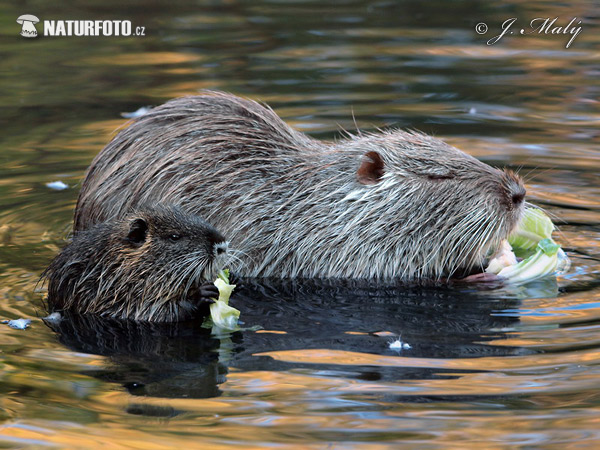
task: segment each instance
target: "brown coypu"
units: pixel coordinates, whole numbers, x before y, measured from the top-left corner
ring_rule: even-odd
[[[218,297],[218,290],[211,281],[201,284],[202,280],[214,280],[218,271],[232,259],[225,238],[209,224],[202,219],[188,214],[178,208],[170,207],[144,207],[120,219],[107,221],[75,234],[72,241],[53,261],[43,275],[48,282],[48,304],[50,311],[65,311],[86,314],[95,314],[115,318],[162,322],[176,321],[207,313],[207,305],[213,301],[208,298]]]
[[[230,238],[230,242],[244,254],[239,275],[251,277],[357,278],[414,280],[440,279],[481,270],[488,254],[518,225],[524,206],[525,189],[518,175],[492,167],[435,138],[415,132],[391,130],[374,134],[360,133],[331,143],[315,140],[291,128],[267,106],[225,93],[209,92],[202,95],[174,99],[148,112],[119,133],[95,158],[84,179],[75,214],[75,230],[82,230],[109,218],[120,217],[144,202],[160,201],[179,205],[189,212],[202,215]]]

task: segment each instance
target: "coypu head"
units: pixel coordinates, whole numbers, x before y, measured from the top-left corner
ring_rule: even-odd
[[[437,279],[462,276],[483,271],[487,258],[514,229],[520,221],[525,205],[525,189],[520,178],[511,171],[496,169],[435,138],[419,133],[394,130],[376,134],[362,135],[345,142],[363,153],[357,163],[355,187],[342,200],[354,210],[355,217],[370,223],[365,229],[370,229],[373,246],[391,257],[380,257],[383,272],[386,266],[398,270],[397,276],[406,279]]]
[[[104,222],[89,229],[75,234],[72,242],[57,256],[43,275],[48,281],[48,302],[51,310],[65,310],[81,313],[89,313],[118,318],[164,322],[175,321],[191,317],[206,306],[201,294],[201,284],[203,280],[214,280],[219,270],[231,262],[232,257],[225,239],[219,232],[201,218],[172,207],[142,207],[136,212],[126,215],[123,219]]]

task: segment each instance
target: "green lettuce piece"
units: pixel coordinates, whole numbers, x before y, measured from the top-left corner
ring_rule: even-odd
[[[554,226],[544,212],[538,209],[530,208],[524,212],[524,216],[517,230],[508,238],[508,242],[504,240],[495,255],[490,259],[486,272],[494,273],[512,283],[524,282],[566,271],[569,266],[569,259],[559,246],[551,237]],[[516,263],[515,254],[524,258],[521,262]]]
[[[230,284],[229,283],[230,272],[229,269],[223,269],[218,273],[217,278],[223,280],[226,284]]]
[[[221,279],[222,278],[217,278],[214,283],[217,288],[218,288],[219,292],[219,297],[217,301],[224,302],[227,306],[233,289],[237,286],[229,284]]]
[[[550,239],[554,229],[554,225],[548,216],[541,210],[533,208],[528,208],[525,211],[521,222],[515,232],[512,233],[508,240],[513,249],[527,251],[535,250],[539,242],[543,239]]]
[[[238,329],[238,320],[240,315],[240,311],[230,306],[223,301],[218,300],[210,306],[211,319],[214,325],[224,330],[229,330],[233,331]]]
[[[548,256],[554,256],[560,250],[560,246],[554,241],[550,238],[546,238],[538,242],[538,247],[542,252]]]
[[[539,241],[535,253],[517,264],[506,267],[499,271],[497,275],[514,283],[528,281],[554,274],[558,268],[562,257],[566,258],[559,245],[555,243],[552,239],[547,238]]]
[[[225,331],[234,331],[239,329],[238,324],[240,313],[240,311],[228,305],[229,299],[233,290],[236,286],[229,283],[229,270],[224,270],[219,273],[217,278],[214,283],[219,291],[219,297],[214,303],[210,305],[210,312],[213,325]]]

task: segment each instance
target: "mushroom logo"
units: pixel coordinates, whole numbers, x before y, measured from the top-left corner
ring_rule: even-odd
[[[37,37],[37,31],[34,25],[40,21],[36,16],[28,14],[19,16],[16,22],[22,25],[22,29],[20,35],[24,37],[31,38]]]

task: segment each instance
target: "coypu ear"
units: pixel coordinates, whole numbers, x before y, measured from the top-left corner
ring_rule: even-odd
[[[137,218],[131,222],[130,227],[127,238],[131,242],[136,244],[140,244],[145,241],[148,228],[147,222],[141,218]]]
[[[374,151],[369,151],[364,155],[362,163],[357,172],[357,178],[360,183],[366,185],[373,185],[379,182],[384,174],[384,163],[380,155]]]

